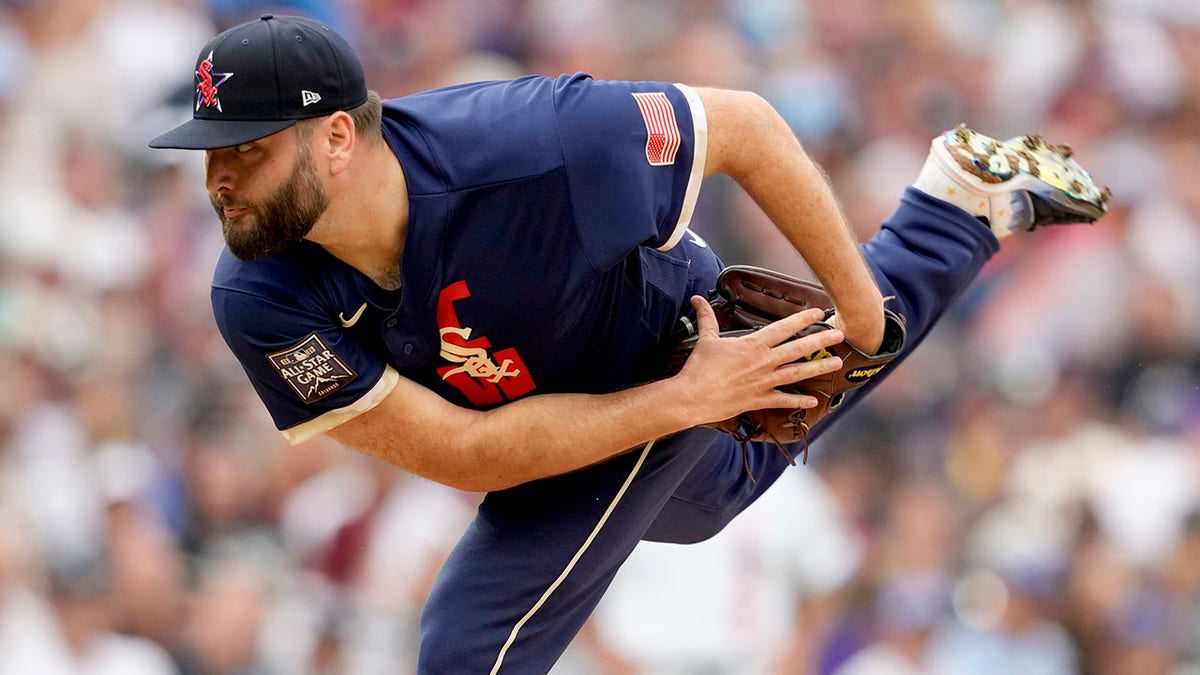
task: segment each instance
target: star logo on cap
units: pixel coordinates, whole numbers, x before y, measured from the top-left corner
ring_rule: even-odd
[[[223,112],[218,95],[218,87],[230,78],[235,73],[213,73],[213,53],[211,50],[209,54],[198,66],[196,72],[197,81],[196,88],[196,103],[195,110],[199,111],[202,106],[216,107],[218,111]]]

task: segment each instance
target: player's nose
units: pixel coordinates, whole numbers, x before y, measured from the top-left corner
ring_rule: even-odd
[[[234,175],[228,153],[223,150],[207,151],[205,160],[206,170],[206,189],[213,194],[223,191],[230,191],[233,187]]]

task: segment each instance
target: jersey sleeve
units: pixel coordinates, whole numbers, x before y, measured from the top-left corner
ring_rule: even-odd
[[[555,108],[573,214],[584,250],[600,268],[619,260],[635,245],[648,245],[665,251],[678,244],[690,222],[704,174],[707,145],[707,123],[703,105],[697,94],[685,85],[656,82],[601,81],[580,75],[558,78],[555,90]]]
[[[325,432],[379,404],[398,382],[399,374],[384,361],[354,340],[338,321],[336,312],[323,311],[320,306],[307,307],[295,298],[280,298],[248,288],[236,288],[214,283],[211,294],[214,316],[219,329],[281,433],[293,446]]]

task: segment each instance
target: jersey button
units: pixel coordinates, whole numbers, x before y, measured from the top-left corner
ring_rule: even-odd
[[[397,324],[397,320],[395,318],[389,319],[384,323],[387,328],[391,328],[395,326]]]
[[[406,355],[411,355],[414,350],[414,344],[411,342],[406,342],[403,347],[403,353]]]

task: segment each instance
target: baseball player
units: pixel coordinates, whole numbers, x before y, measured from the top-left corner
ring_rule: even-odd
[[[845,339],[869,353],[884,341],[883,301],[906,318],[910,350],[999,248],[998,237],[1050,223],[1091,221],[1103,214],[1106,197],[1064,152],[1032,138],[1003,144],[961,127],[934,141],[928,165],[876,237],[857,247],[823,176],[773,109],[755,94],[656,82],[596,81],[583,74],[466,84],[379,103],[352,48],[327,26],[299,17],[265,16],[216,35],[198,54],[193,119],[152,140],[151,147],[205,149],[208,191],[228,243],[214,271],[212,303],[218,326],[283,435],[294,444],[322,433],[429,480],[488,494],[441,573],[423,612],[419,673],[539,673],[548,670],[584,622],[625,557],[641,539],[687,543],[710,537],[769,486],[789,462],[769,444],[750,443],[745,460],[735,438],[707,426],[751,409],[813,407],[813,397],[775,388],[836,370],[839,359],[796,360]],[[803,311],[741,338],[719,337],[712,311],[703,299],[724,263],[688,226],[703,177],[725,172],[752,196],[807,261],[836,302],[835,329],[790,339],[825,314]],[[679,374],[661,379],[663,354],[682,320],[698,326],[701,340]]]

